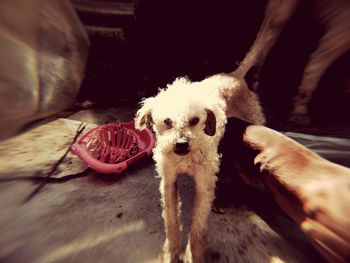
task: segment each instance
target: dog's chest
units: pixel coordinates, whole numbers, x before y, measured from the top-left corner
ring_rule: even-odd
[[[174,168],[176,174],[188,174],[189,176],[193,176],[198,173],[203,171],[208,170],[208,167],[212,168],[215,167],[214,170],[219,166],[218,158],[197,158],[191,155],[181,158],[177,158],[168,160],[171,164],[170,166]]]

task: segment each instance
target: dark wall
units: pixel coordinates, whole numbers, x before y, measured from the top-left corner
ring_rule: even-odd
[[[164,83],[177,76],[186,75],[194,80],[199,80],[213,73],[232,71],[248,50],[255,37],[264,13],[265,1],[248,0],[244,1],[188,1],[184,0],[174,1],[150,0],[136,0],[135,5],[135,11],[139,33],[139,50],[147,72],[152,79],[156,79],[160,83]]]

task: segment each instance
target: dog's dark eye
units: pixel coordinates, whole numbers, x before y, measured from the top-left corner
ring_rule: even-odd
[[[195,126],[197,123],[198,125],[199,119],[198,117],[196,117],[192,118],[189,122],[190,126]]]
[[[172,126],[172,122],[170,118],[166,118],[164,121],[164,122],[170,129]]]

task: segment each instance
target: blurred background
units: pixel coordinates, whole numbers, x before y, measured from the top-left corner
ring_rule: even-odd
[[[39,119],[68,108],[76,101],[82,102],[87,100],[95,102],[118,101],[137,102],[143,97],[155,94],[159,87],[163,87],[179,76],[186,76],[195,81],[216,73],[233,71],[248,51],[256,36],[263,18],[267,1],[250,0],[244,1],[183,1],[137,0],[133,1],[101,0],[73,0],[70,4],[74,10],[68,10],[66,0],[61,3],[45,4],[35,0],[27,2],[21,1],[6,2],[2,3],[2,61],[1,113],[0,118],[7,128],[16,131],[20,123],[24,124],[34,119]],[[325,32],[325,27],[317,16],[313,7],[313,1],[300,1],[300,5],[286,25],[262,68],[258,92],[270,127],[281,129],[297,129],[287,123],[292,107],[292,99],[296,93],[307,61]],[[323,76],[309,106],[313,130],[320,131],[334,126],[347,130],[350,92],[349,68],[349,50],[336,60],[327,70]],[[10,78],[8,72],[16,72],[16,81]],[[23,106],[27,108],[25,115],[22,110]],[[343,21],[346,26],[350,21]]]
[[[178,76],[187,76],[193,80],[200,80],[209,75],[221,72],[232,72],[247,53],[255,38],[264,16],[266,1],[249,0],[245,1],[183,1],[137,0],[134,4],[130,1],[88,1],[78,0],[73,1],[91,39],[91,46],[86,78],[79,98],[101,98],[105,96],[119,98],[123,97],[133,99],[136,94],[154,94],[158,87],[163,87]],[[316,48],[321,37],[325,31],[324,25],[319,21],[312,6],[312,1],[304,1],[289,21],[267,59],[261,73],[260,85],[258,91],[270,126],[284,128],[287,124],[293,97],[296,93],[306,64],[312,51]],[[349,111],[348,102],[350,98],[349,85],[349,51],[336,60],[323,76],[310,105],[310,114],[314,125],[343,125],[348,123],[347,115]],[[99,92],[94,91],[95,86],[99,86]],[[349,25],[350,21],[343,21]]]
[[[132,120],[141,99],[152,95],[179,76],[186,76],[195,82],[213,74],[234,71],[253,43],[264,16],[267,0],[226,0],[218,1],[180,0],[176,1],[154,0],[7,0],[0,2],[0,231],[0,262],[158,262],[164,236],[159,193],[159,178],[155,178],[154,165],[150,159],[143,161],[120,176],[96,174],[70,152],[62,159],[69,147],[81,122],[88,122],[84,132],[99,125],[111,122],[127,122]],[[291,125],[288,121],[293,97],[296,93],[307,61],[326,30],[315,14],[312,1],[301,1],[300,6],[286,25],[262,68],[258,92],[267,120],[267,125],[283,132],[331,161],[350,167],[350,73],[350,55],[349,51],[337,59],[324,74],[310,104],[311,124],[306,126]],[[239,179],[222,188],[221,208],[210,216],[210,248],[206,256],[207,262],[325,262],[296,224],[281,210],[267,193],[249,188]],[[190,210],[193,186],[186,178],[180,180],[178,186],[185,201],[184,211]],[[191,212],[184,212],[184,231],[188,231]],[[247,82],[252,82],[248,73]]]

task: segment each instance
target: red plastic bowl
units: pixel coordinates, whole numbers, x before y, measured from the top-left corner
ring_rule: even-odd
[[[129,167],[133,163],[144,157],[152,154],[152,150],[155,144],[155,139],[153,134],[148,128],[141,131],[135,129],[134,122],[129,123],[113,123],[99,126],[91,130],[87,133],[77,142],[71,146],[71,151],[82,159],[89,167],[98,172],[103,173],[114,173],[119,174]]]

